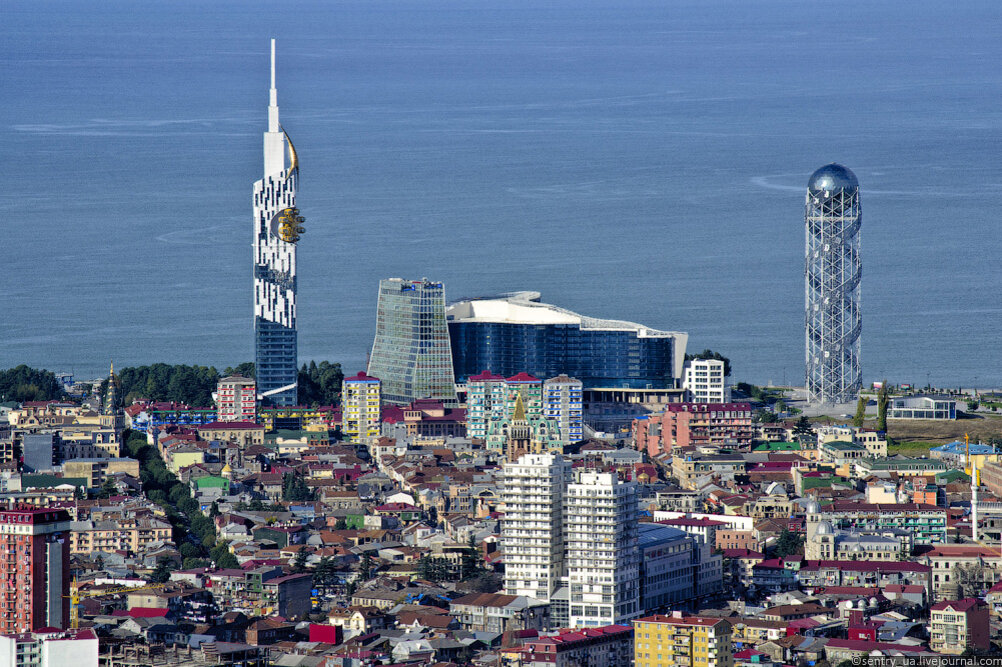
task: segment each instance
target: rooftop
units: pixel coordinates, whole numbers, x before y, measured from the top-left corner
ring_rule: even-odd
[[[686,333],[655,330],[633,322],[618,320],[591,318],[553,305],[540,302],[541,293],[532,291],[520,291],[489,298],[471,299],[459,301],[449,305],[447,309],[447,320],[457,322],[486,322],[539,325],[579,325],[581,329],[620,331],[633,331],[640,337],[687,337]]]
[[[695,616],[683,616],[679,613],[675,615],[670,616],[658,614],[637,619],[632,622],[637,623],[661,623],[673,625],[702,626],[710,627],[725,622],[722,618]]]

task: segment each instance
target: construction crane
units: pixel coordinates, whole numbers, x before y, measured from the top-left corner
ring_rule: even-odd
[[[78,629],[79,625],[79,609],[82,599],[100,597],[117,594],[159,589],[166,587],[166,583],[150,584],[144,586],[134,587],[124,586],[116,588],[97,591],[92,591],[80,592],[78,582],[74,579],[70,587],[70,595],[62,597],[70,598],[70,624],[72,629]]]

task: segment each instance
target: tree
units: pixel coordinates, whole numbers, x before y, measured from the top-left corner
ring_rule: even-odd
[[[339,405],[341,388],[344,377],[340,364],[323,361],[321,363],[311,362],[308,366],[304,364],[298,375],[298,394],[300,402],[309,405]]]
[[[480,552],[472,535],[470,535],[466,550],[461,556],[460,569],[460,580],[464,580],[476,576],[482,570],[482,560],[480,557]]]
[[[197,558],[202,555],[202,551],[200,548],[189,542],[185,542],[180,545],[179,551],[183,559],[192,558]]]
[[[371,552],[367,551],[362,554],[360,565],[360,573],[363,579],[367,580],[372,577],[373,563]]]
[[[979,402],[975,399],[969,399],[966,404],[968,412],[972,413],[978,410],[979,406]]]
[[[347,529],[347,521],[343,518],[339,518],[335,523],[334,530],[343,530]]]
[[[16,402],[54,400],[65,398],[65,392],[61,384],[51,371],[35,369],[22,364],[12,369],[0,370],[0,402],[7,401],[12,401]]]
[[[777,558],[782,558],[786,556],[795,554],[800,552],[803,541],[801,536],[786,529],[784,529],[777,540],[774,550],[774,553]]]
[[[177,504],[182,498],[192,498],[189,489],[184,485],[179,483],[174,485],[169,489],[168,496],[172,503]]]
[[[856,411],[853,420],[853,425],[859,429],[863,426],[867,404],[867,400],[864,396],[860,395],[857,402]]]
[[[785,402],[779,399],[774,405],[774,409],[776,413],[785,413],[787,410],[787,406]]]
[[[234,367],[227,367],[223,372],[225,376],[237,375],[248,378],[255,378],[255,364],[252,362],[243,362]]]
[[[793,432],[796,437],[808,436],[813,435],[814,432],[813,427],[809,419],[805,416],[801,416],[795,424]]]
[[[117,494],[117,488],[114,477],[106,476],[104,483],[96,496],[99,498],[108,498],[116,494]]]
[[[291,472],[283,474],[283,490],[282,494],[283,500],[290,501],[310,501],[314,500],[314,493],[307,485],[303,478]]]
[[[879,390],[877,400],[878,415],[877,422],[877,431],[887,432],[887,411],[889,399],[888,396],[888,382],[884,379]]]
[[[726,377],[731,375],[731,369],[730,360],[719,353],[708,349],[705,349],[698,353],[685,355],[685,361],[697,359],[702,360],[719,360],[724,362],[724,376]]]
[[[157,565],[151,574],[148,579],[152,583],[165,583],[170,580],[172,568],[170,559],[165,557],[160,557],[157,561]]]
[[[475,576],[467,579],[457,585],[457,588],[473,593],[493,593],[500,590],[502,583],[502,577],[497,573],[485,571],[481,571]]]
[[[233,554],[227,551],[227,552],[221,555],[220,558],[215,561],[217,567],[221,569],[235,569],[240,567],[239,562]]]
[[[189,517],[192,517],[200,513],[200,507],[197,501],[189,497],[183,497],[177,504],[177,508],[180,512]]]
[[[196,406],[204,406],[211,405],[211,394],[214,390],[220,376],[215,368],[202,366],[170,365],[160,363],[149,366],[121,368],[117,374],[120,395],[128,402],[140,398],[156,401],[174,401]]]
[[[218,501],[213,501],[210,507],[209,517],[213,519],[221,514],[220,513]]]
[[[328,556],[323,556],[315,567],[313,581],[314,587],[320,590],[323,594],[327,594],[334,579],[335,565],[332,558]]]
[[[212,547],[209,552],[209,556],[215,563],[218,568],[237,567],[238,563],[233,555],[229,550],[229,541],[221,540]],[[228,565],[231,561],[234,565]]]
[[[190,518],[190,532],[197,537],[200,541],[204,541],[208,537],[215,538],[215,525],[213,521],[200,513]]]
[[[95,565],[98,570],[104,570],[105,562],[103,555],[99,553],[95,559]]]
[[[300,547],[295,556],[292,563],[292,571],[295,573],[305,572],[308,555],[305,545]]]
[[[765,409],[760,409],[755,411],[753,418],[753,421],[760,423],[776,423],[780,418],[773,411]]]
[[[436,582],[454,578],[450,564],[446,559],[442,558],[433,557],[425,555],[419,560],[417,568],[418,576],[429,581]]]

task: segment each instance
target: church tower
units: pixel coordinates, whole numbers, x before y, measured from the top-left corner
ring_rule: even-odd
[[[103,412],[106,415],[114,415],[117,407],[117,391],[116,387],[117,381],[114,371],[113,360],[110,365],[110,371],[108,379],[108,384],[104,399]]]

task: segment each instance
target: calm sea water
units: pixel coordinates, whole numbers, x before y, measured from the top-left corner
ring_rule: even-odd
[[[0,10],[0,184],[0,368],[23,363],[90,376],[108,367],[162,361],[227,365],[251,359],[251,185],[261,174],[261,136],[266,124],[269,37],[278,38],[281,117],[301,156],[300,204],[309,228],[300,246],[300,351],[302,359],[340,360],[349,372],[361,368],[372,339],[377,280],[391,276],[442,279],[450,298],[520,289],[540,290],[545,300],[594,316],[628,319],[690,333],[690,349],[713,348],[731,356],[738,380],[801,382],[803,371],[803,199],[808,174],[830,160],[851,166],[862,184],[864,379],[1002,386],[998,332],[1002,327],[998,263],[1002,201],[1002,4],[992,0],[961,3],[773,0],[670,0],[454,2],[104,2],[6,0]]]

